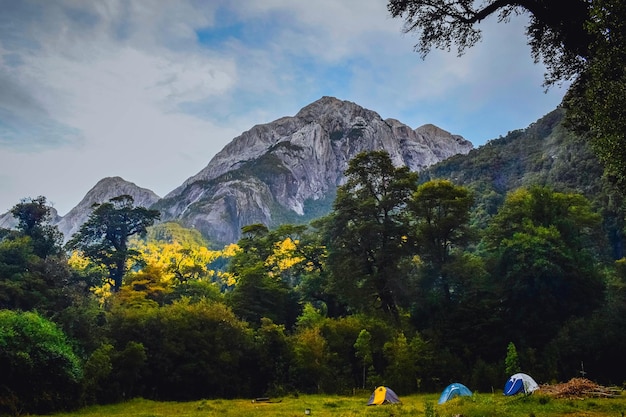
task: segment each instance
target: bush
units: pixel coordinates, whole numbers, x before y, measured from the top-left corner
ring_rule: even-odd
[[[8,310],[0,310],[0,383],[0,414],[47,413],[77,406],[80,395],[80,384],[82,376],[82,369],[78,358],[74,353],[64,333],[53,323],[34,312],[19,312]]]

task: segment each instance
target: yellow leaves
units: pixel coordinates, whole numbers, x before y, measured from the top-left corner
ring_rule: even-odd
[[[106,300],[110,298],[112,294],[112,286],[108,283],[106,283],[102,285],[101,286],[92,288],[92,292],[96,297],[98,300],[100,306],[103,307],[106,301]]]
[[[72,251],[72,252],[68,260],[68,264],[71,268],[76,270],[83,271],[87,269],[90,264],[90,260],[87,258],[81,255],[81,253],[77,251]]]
[[[280,242],[276,242],[274,245],[274,249],[271,255],[266,259],[265,264],[276,273],[279,274],[305,261],[305,257],[298,254],[298,240],[293,240],[289,237]]]
[[[225,258],[229,258],[233,257],[242,250],[237,244],[233,243],[224,247],[221,252],[223,252],[221,256]]]
[[[72,251],[69,257],[68,262],[69,267],[83,275],[88,276],[86,275],[94,274],[99,275],[103,284],[98,286],[92,287],[91,291],[98,300],[100,305],[103,306],[106,301],[112,294],[112,287],[108,281],[108,274],[105,269],[94,265],[91,260],[84,256],[81,251]]]
[[[224,281],[232,281],[226,273],[217,270],[209,269],[209,265],[219,259],[232,256],[239,248],[235,245],[229,245],[223,250],[211,250],[203,246],[187,244],[183,245],[176,240],[170,243],[161,241],[157,242],[153,241],[149,242],[137,241],[134,247],[141,252],[146,263],[153,267],[159,268],[163,271],[162,278],[165,282],[173,284],[186,282],[190,280],[217,279]]]

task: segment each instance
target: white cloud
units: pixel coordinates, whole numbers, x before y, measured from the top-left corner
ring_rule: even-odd
[[[105,2],[2,0],[3,12],[0,16],[0,136],[0,210],[9,208],[23,197],[45,194],[63,213],[72,208],[101,177],[118,175],[163,195],[203,168],[228,141],[254,125],[297,113],[298,109],[325,94],[349,100],[415,127],[430,122],[476,141],[488,127],[502,129],[494,120],[484,120],[485,114],[514,124],[517,116],[533,121],[558,99],[558,91],[547,97],[542,94],[542,67],[533,66],[523,34],[523,18],[506,25],[487,22],[484,41],[461,58],[435,50],[423,62],[413,50],[414,37],[401,34],[402,20],[389,18],[384,0],[321,0],[314,2],[286,0],[196,1],[141,1],[109,0]],[[211,34],[211,28],[219,29],[215,37],[199,43],[197,30]]]

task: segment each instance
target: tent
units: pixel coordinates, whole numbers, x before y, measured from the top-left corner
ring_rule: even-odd
[[[472,392],[464,385],[460,383],[452,383],[446,387],[443,391],[441,395],[438,403],[442,404],[458,396],[472,396]]]
[[[530,394],[535,390],[539,389],[539,385],[535,382],[533,378],[526,374],[522,373],[519,373],[512,375],[506,383],[504,389],[504,395],[510,396],[515,395],[519,393]]]
[[[387,387],[381,386],[376,388],[372,394],[367,404],[368,405],[396,404],[401,402],[395,392]]]

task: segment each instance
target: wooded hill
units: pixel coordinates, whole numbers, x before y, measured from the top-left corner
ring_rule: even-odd
[[[624,257],[624,235],[623,196],[610,180],[604,177],[602,167],[586,141],[568,131],[563,125],[564,110],[556,109],[526,128],[510,132],[505,136],[493,140],[465,155],[456,155],[425,170],[419,177],[422,182],[437,178],[445,178],[473,190],[476,201],[472,214],[472,223],[483,228],[501,205],[507,193],[521,187],[536,185],[548,186],[557,191],[580,193],[590,200],[595,210],[602,214],[606,233],[615,260]]]

